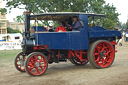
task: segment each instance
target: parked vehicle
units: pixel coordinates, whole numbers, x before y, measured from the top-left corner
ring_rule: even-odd
[[[107,30],[101,27],[94,25],[96,23],[89,24],[89,19],[87,18],[92,17],[94,20],[94,17],[105,17],[105,15],[97,14],[90,14],[75,12],[68,13],[64,12],[54,13],[47,13],[36,15],[30,15],[29,12],[24,12],[25,18],[25,36],[22,43],[22,47],[23,51],[16,56],[15,61],[15,66],[20,72],[24,72],[26,71],[29,75],[33,76],[37,76],[41,75],[45,73],[47,69],[49,64],[54,63],[52,62],[58,63],[62,61],[66,62],[68,58],[70,62],[74,64],[79,66],[87,64],[89,61],[92,66],[93,66],[100,69],[102,68],[106,68],[112,65],[113,62],[115,57],[115,53],[116,49],[115,48],[116,42],[116,38],[120,39],[122,34],[118,31],[111,30]],[[69,24],[69,28],[71,29],[72,21],[72,17],[76,15],[79,19],[79,20],[83,22],[84,26],[80,27],[80,31],[73,31],[69,30],[69,31],[64,27],[63,26],[53,27],[53,31],[49,31],[47,30],[43,27],[39,26],[35,26],[34,28],[35,32],[34,36],[30,36],[30,30],[29,32],[30,24],[30,20],[46,20],[61,21],[65,21]]]

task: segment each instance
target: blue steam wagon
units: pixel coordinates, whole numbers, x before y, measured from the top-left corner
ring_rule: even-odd
[[[29,12],[24,12],[25,18],[25,36],[22,42],[22,52],[17,55],[15,59],[15,66],[17,70],[21,72],[25,72],[26,71],[29,75],[34,76],[38,76],[44,74],[47,69],[49,64],[54,63],[52,62],[58,63],[61,61],[67,61],[67,59],[72,63],[76,65],[84,65],[88,63],[88,62],[93,66],[97,68],[106,68],[112,65],[113,61],[114,61],[115,55],[116,49],[115,51],[116,39],[121,39],[121,34],[119,31],[111,30],[107,30],[103,28],[99,25],[96,25],[95,21],[95,17],[101,17],[105,17],[105,15],[97,14],[89,14],[76,12],[68,13],[64,12],[52,13],[47,13],[36,15],[32,15],[31,16]],[[46,29],[46,27],[42,26],[33,26],[35,33],[30,33],[30,23],[31,19],[36,21],[38,20],[43,22],[46,21],[58,22],[65,21],[68,26],[66,28],[63,26],[53,27],[52,25],[51,29]],[[71,26],[73,22],[72,18],[73,16],[77,16],[82,25],[82,27],[77,31],[73,31],[71,30],[74,29],[69,27]],[[97,23],[101,23],[98,20]]]

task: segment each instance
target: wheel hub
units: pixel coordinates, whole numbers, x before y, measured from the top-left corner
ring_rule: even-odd
[[[35,67],[39,67],[40,63],[39,65],[39,62],[36,62],[35,65]]]
[[[21,59],[20,62],[21,66],[24,66],[24,59]]]
[[[101,53],[100,51],[100,58],[104,57],[105,55],[103,54],[107,52],[106,51],[102,51]]]

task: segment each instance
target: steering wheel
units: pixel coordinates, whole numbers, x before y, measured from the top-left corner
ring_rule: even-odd
[[[67,31],[65,27],[61,26],[59,26],[56,28],[56,32],[66,32]]]

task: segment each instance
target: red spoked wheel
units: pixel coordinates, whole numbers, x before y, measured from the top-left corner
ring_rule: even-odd
[[[24,62],[26,58],[26,57],[23,52],[20,52],[15,58],[14,64],[16,69],[21,72],[25,72],[24,63]]]
[[[99,40],[93,43],[92,44],[90,47],[89,51],[88,52],[88,58],[91,65],[97,68],[105,68],[111,66],[114,60],[115,56],[115,51],[113,45],[109,42],[105,40]]]
[[[70,58],[69,60],[72,64],[77,65],[79,66],[84,65],[88,63],[87,55],[85,53],[84,55],[79,53],[81,52],[79,51],[74,51],[74,54],[75,56],[71,56],[71,60]],[[84,57],[86,58],[84,59],[86,60],[82,61],[76,56],[81,56],[79,55],[83,55],[81,57],[85,56]]]
[[[39,76],[43,74],[44,74],[47,69],[48,65],[48,61],[46,56],[43,54],[39,52],[34,52],[30,54],[29,54],[27,59],[25,61],[25,69],[28,74],[32,76]]]
[[[64,26],[60,26],[56,28],[56,32],[66,32],[67,31],[66,28],[62,27]]]

